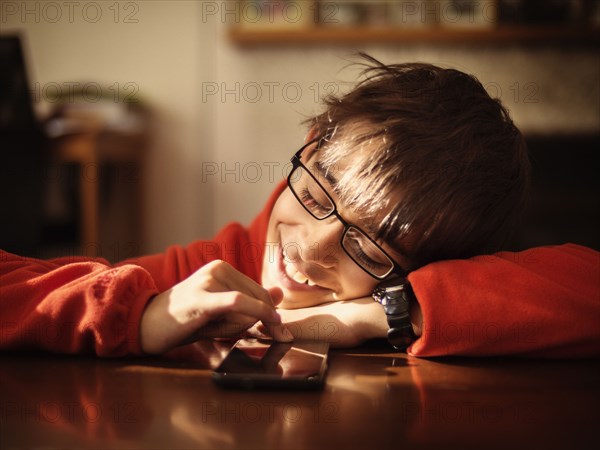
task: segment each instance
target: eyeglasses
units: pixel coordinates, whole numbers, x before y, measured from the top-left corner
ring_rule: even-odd
[[[402,276],[406,276],[407,272],[403,269],[372,239],[358,227],[349,223],[340,215],[332,198],[313,174],[307,168],[300,159],[303,151],[308,147],[321,140],[313,140],[302,147],[291,159],[293,167],[288,176],[288,185],[291,191],[307,212],[317,220],[324,220],[334,215],[344,226],[340,244],[345,253],[362,269],[376,279],[383,280],[392,273]]]

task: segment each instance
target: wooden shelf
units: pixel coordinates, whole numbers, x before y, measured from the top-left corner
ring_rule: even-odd
[[[237,45],[244,47],[302,45],[387,43],[388,44],[411,43],[444,43],[453,44],[458,43],[481,44],[538,43],[596,45],[600,42],[600,27],[551,27],[533,26],[511,27],[505,26],[492,29],[446,29],[442,28],[424,29],[400,29],[388,27],[323,27],[288,29],[247,28],[233,27],[229,30],[231,40]]]

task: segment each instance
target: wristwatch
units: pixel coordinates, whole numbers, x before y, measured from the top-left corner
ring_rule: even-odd
[[[378,285],[373,292],[372,296],[374,300],[382,305],[386,314],[387,320],[389,327],[387,334],[388,341],[398,350],[405,351],[417,338],[413,330],[410,318],[410,307],[416,300],[411,286],[407,278],[394,278]]]

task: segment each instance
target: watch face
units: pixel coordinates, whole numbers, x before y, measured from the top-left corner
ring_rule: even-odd
[[[383,305],[385,300],[385,294],[386,296],[385,290],[384,288],[378,287],[373,291],[372,296],[374,300],[375,301]]]
[[[374,290],[372,294],[374,300],[384,305],[391,303],[397,298],[404,297],[404,293],[407,289],[408,281],[406,278],[397,278],[397,277],[379,284]]]

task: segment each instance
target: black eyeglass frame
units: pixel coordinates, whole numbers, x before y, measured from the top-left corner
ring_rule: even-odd
[[[310,141],[301,147],[291,158],[292,168],[287,178],[287,183],[292,193],[305,210],[315,219],[320,221],[328,218],[334,216],[343,224],[344,228],[340,240],[340,246],[349,257],[365,272],[374,278],[380,281],[388,278],[393,274],[402,277],[408,276],[408,271],[404,270],[381,246],[359,227],[350,223],[343,218],[338,211],[337,206],[327,191],[301,160],[301,156],[303,151],[314,143],[318,142],[315,152],[319,149],[323,138],[319,138]],[[384,276],[377,276],[363,266],[344,246],[344,239],[351,227],[357,230],[391,261],[392,267]],[[306,172],[322,190],[329,200],[333,207],[332,211],[323,217],[316,217],[313,212],[309,210],[294,189],[292,181],[292,177],[298,168],[303,168]]]

